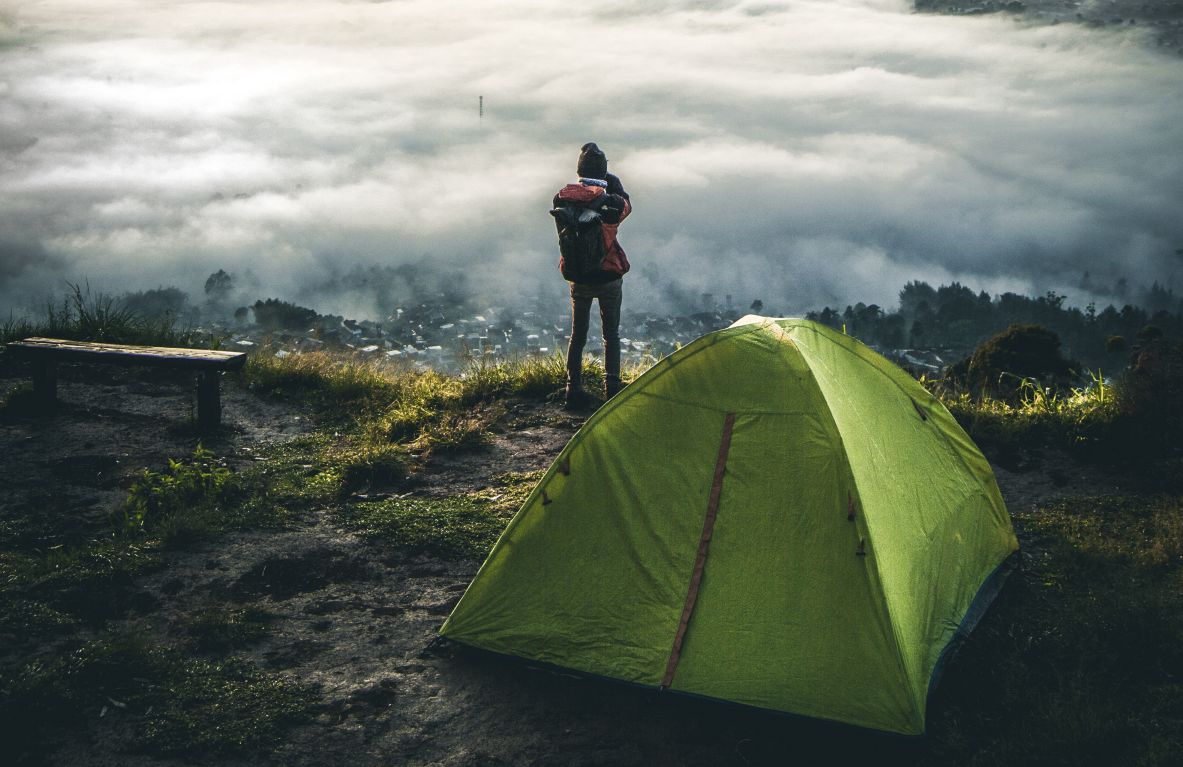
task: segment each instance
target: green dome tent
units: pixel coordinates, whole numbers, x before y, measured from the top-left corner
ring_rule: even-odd
[[[728,328],[703,337],[664,359],[597,411],[565,448],[504,532],[440,633],[458,643],[618,680],[895,733],[923,735],[927,697],[944,650],[981,615],[1000,582],[992,577],[1018,545],[989,464],[942,404],[907,374],[856,340],[812,321],[748,316]]]

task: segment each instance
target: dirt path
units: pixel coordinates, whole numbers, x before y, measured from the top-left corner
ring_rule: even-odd
[[[428,645],[480,564],[407,557],[357,537],[325,509],[311,509],[283,529],[250,532],[167,556],[168,568],[137,581],[112,629],[148,632],[165,644],[182,644],[179,617],[212,604],[261,606],[276,615],[270,635],[238,655],[279,678],[316,688],[322,700],[314,720],[292,731],[278,751],[249,763],[283,765],[729,765],[803,763],[850,763],[874,756],[876,763],[911,763],[923,755],[924,744],[861,734],[739,708],[549,671],[468,651],[433,651]],[[61,387],[62,410],[56,417],[0,424],[1,514],[44,498],[63,511],[61,541],[94,533],[124,496],[130,472],[190,453],[196,441],[175,426],[190,413],[192,393],[184,377],[121,378],[111,373],[78,371],[81,380]],[[498,474],[545,469],[577,427],[552,406],[521,404],[511,414],[519,428],[497,436],[490,448],[475,455],[432,459],[412,492],[429,497],[481,490]],[[997,456],[996,474],[1009,508],[1026,511],[1053,497],[1122,492],[1122,481],[1080,466],[1061,453]],[[226,419],[234,432],[211,448],[237,463],[253,460],[247,449],[259,442],[289,439],[310,429],[307,415],[290,406],[262,401],[245,391],[231,389],[225,394]],[[120,752],[134,713],[114,712],[80,732],[64,733],[49,765],[157,765],[182,763]],[[10,662],[49,649],[10,635],[0,637],[0,659]],[[238,765],[237,759],[201,758],[200,764]]]

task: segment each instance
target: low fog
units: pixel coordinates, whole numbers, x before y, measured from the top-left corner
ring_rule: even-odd
[[[1183,232],[1183,57],[1148,44],[1144,33],[1037,23],[1005,14],[965,17],[918,14],[903,0],[790,0],[786,2],[429,2],[21,0],[0,4],[0,308],[18,313],[75,281],[112,294],[175,285],[198,299],[209,274],[225,269],[244,301],[273,296],[332,314],[378,317],[430,276],[432,290],[472,291],[504,304],[562,295],[550,197],[572,179],[580,144],[597,141],[633,198],[635,211],[619,235],[633,265],[625,300],[634,306],[682,312],[705,292],[734,295],[743,307],[755,298],[785,314],[860,301],[892,308],[905,281],[962,282],[975,290],[1068,293],[1070,304],[1105,303],[1117,284],[1179,286]]]

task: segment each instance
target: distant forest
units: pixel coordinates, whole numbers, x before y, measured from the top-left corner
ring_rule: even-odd
[[[1183,336],[1183,314],[1172,290],[1155,285],[1141,297],[1153,311],[1127,303],[1119,309],[1111,304],[1098,311],[1092,302],[1083,309],[1063,306],[1067,297],[1051,292],[1036,298],[1008,292],[993,297],[985,291],[975,294],[971,289],[956,282],[936,288],[920,281],[907,283],[900,293],[900,309],[890,313],[873,304],[858,303],[841,311],[830,308],[808,313],[806,317],[855,336],[867,343],[886,348],[944,349],[967,353],[988,338],[1015,323],[1040,324],[1059,333],[1064,357],[1077,360],[1086,369],[1118,370],[1128,366],[1128,347],[1136,342],[1137,333],[1148,324],[1158,327],[1169,340]]]
[[[984,291],[977,293],[957,282],[935,288],[923,281],[908,282],[899,293],[899,308],[893,311],[859,302],[840,311],[829,307],[805,315],[882,349],[920,349],[952,351],[952,358],[966,355],[976,346],[1014,323],[1039,324],[1059,333],[1064,357],[1078,361],[1083,369],[1118,372],[1129,364],[1129,349],[1137,343],[1138,332],[1148,325],[1157,326],[1168,340],[1183,338],[1183,305],[1172,290],[1156,283],[1148,290],[1132,291],[1122,279],[1109,290],[1090,283],[1087,272],[1079,285],[1086,294],[1108,296],[1123,306],[1111,304],[1100,310],[1092,302],[1082,309],[1064,306],[1067,296],[1051,292],[1036,298],[1008,292],[993,296]],[[188,294],[173,286],[123,295],[120,304],[149,317],[168,315],[186,325],[232,314],[241,322],[249,320],[248,309],[226,303],[232,286],[230,276],[221,270],[206,281],[204,308],[190,304]],[[276,300],[256,301],[252,307],[255,322],[270,327],[306,327],[317,315],[313,311]],[[458,291],[451,295],[435,295],[433,302],[444,306],[459,305],[469,298]],[[756,300],[751,309],[760,314],[764,302]]]

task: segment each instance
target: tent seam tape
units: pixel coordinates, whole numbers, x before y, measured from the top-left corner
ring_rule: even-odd
[[[688,623],[696,601],[717,513],[718,505],[732,434],[735,417],[735,413],[726,413],[725,421],[717,461],[698,549],[684,607],[661,686],[666,689],[671,685],[680,657],[680,651]]]

